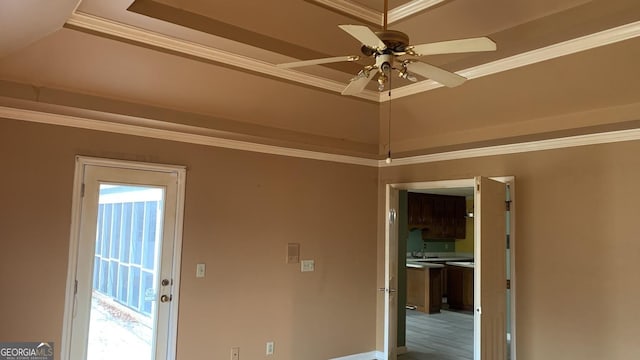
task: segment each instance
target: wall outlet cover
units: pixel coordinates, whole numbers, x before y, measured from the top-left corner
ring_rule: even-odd
[[[203,263],[198,263],[196,269],[196,277],[199,278],[204,278],[205,276],[206,269],[206,265]]]

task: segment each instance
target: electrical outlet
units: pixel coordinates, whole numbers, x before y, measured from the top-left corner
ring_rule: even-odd
[[[196,269],[196,277],[199,278],[203,278],[205,277],[206,267],[204,263],[198,263]]]
[[[266,343],[266,355],[273,355],[274,353],[274,342],[272,341],[270,341]]]
[[[231,350],[231,360],[239,360],[239,347],[233,347]]]

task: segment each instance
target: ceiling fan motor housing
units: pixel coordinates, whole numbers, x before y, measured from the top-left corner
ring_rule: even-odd
[[[405,52],[405,48],[409,45],[409,37],[404,33],[399,31],[391,30],[386,30],[382,31],[374,32],[386,46],[387,48],[381,51],[377,49],[373,49],[367,46],[363,45],[361,48],[362,53],[367,56],[371,56],[377,53],[382,54],[387,54],[400,53]]]

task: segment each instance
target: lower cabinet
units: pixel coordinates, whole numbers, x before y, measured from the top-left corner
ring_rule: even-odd
[[[455,266],[451,266],[447,265],[447,302],[450,309],[464,310],[473,311],[474,303],[474,269],[465,267]]]
[[[407,305],[415,306],[418,311],[429,313],[436,313],[440,312],[442,301],[442,268],[421,268],[407,267]]]

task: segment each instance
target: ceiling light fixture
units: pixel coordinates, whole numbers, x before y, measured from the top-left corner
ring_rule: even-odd
[[[484,37],[461,39],[422,44],[410,44],[409,36],[401,31],[388,29],[388,0],[384,0],[383,27],[382,31],[375,31],[365,26],[345,24],[338,26],[362,44],[360,50],[363,55],[369,58],[373,57],[374,64],[368,65],[357,76],[353,77],[340,94],[345,95],[356,95],[364,91],[370,81],[377,77],[378,90],[383,91],[392,71],[397,71],[400,77],[409,81],[417,81],[419,76],[432,80],[448,87],[459,86],[467,80],[465,77],[421,61],[421,57],[431,55],[491,51],[496,50],[496,44],[491,39]],[[349,55],[317,59],[290,62],[275,65],[281,68],[292,68],[340,62],[353,62],[359,60],[361,55]]]

